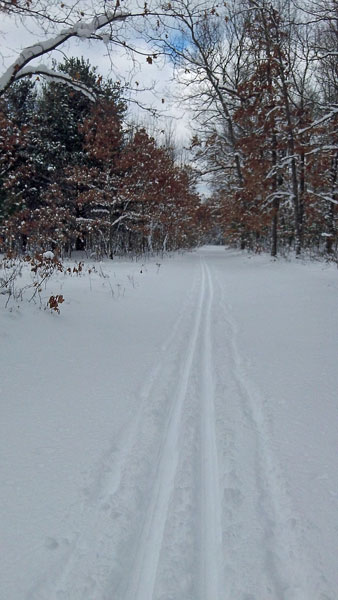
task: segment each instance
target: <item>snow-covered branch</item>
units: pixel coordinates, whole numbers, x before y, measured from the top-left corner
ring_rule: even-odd
[[[73,78],[69,75],[61,72],[55,71],[43,64],[38,64],[40,65],[26,67],[21,70],[16,80],[20,79],[26,76],[30,76],[35,75],[44,77],[44,79],[50,80],[59,83],[67,84],[67,85],[77,91],[79,91],[88,97],[93,103],[96,99],[96,94],[89,88],[79,81]]]
[[[90,21],[83,21],[81,20],[72,26],[62,30],[58,35],[37,43],[24,49],[0,78],[0,96],[17,80],[25,76],[36,74],[51,77],[56,80],[62,80],[63,83],[68,83],[84,92],[84,86],[79,85],[70,78],[49,69],[43,65],[31,65],[30,63],[36,59],[54,50],[66,42],[69,38],[84,38],[89,39],[95,36],[99,30],[114,22],[124,20],[130,16],[130,12],[124,12],[118,9],[108,13],[97,15]]]
[[[327,202],[331,203],[335,205],[338,205],[338,201],[333,198],[332,197],[325,194],[316,193],[314,190],[310,189],[309,188],[309,192],[315,196]]]
[[[308,131],[321,125],[327,121],[331,119],[337,114],[338,114],[338,106],[333,106],[331,110],[322,117],[305,128],[299,130],[297,133],[302,134]]]

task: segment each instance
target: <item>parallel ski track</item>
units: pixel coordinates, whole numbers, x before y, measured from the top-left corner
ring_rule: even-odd
[[[208,297],[209,278],[207,278],[205,265],[201,262],[201,283],[198,303],[191,335],[187,348],[186,355],[181,376],[176,392],[176,398],[173,404],[170,417],[158,461],[156,479],[152,497],[138,546],[138,551],[131,572],[131,580],[127,595],[127,600],[143,600],[153,598],[154,589],[165,527],[168,513],[170,499],[173,494],[180,452],[179,440],[182,421],[182,414],[190,380],[199,337],[201,331],[204,314],[209,314],[211,301]],[[205,567],[205,581],[210,582],[214,591],[217,584],[217,579],[214,574],[209,575],[213,568],[207,559]],[[213,507],[209,507],[209,496],[205,503],[206,518],[210,518]],[[213,530],[211,536],[207,536],[207,542],[210,546],[214,534]],[[202,376],[204,389],[208,382],[204,383],[205,373],[205,366]],[[205,458],[208,469],[210,462],[209,455]],[[217,599],[218,595],[208,595],[204,597]],[[208,439],[208,450],[211,443]],[[206,328],[206,334],[210,333]],[[206,366],[209,366],[209,359]]]
[[[152,497],[140,539],[134,563],[131,569],[131,580],[125,600],[144,600],[153,598],[166,528],[170,529],[169,503],[174,500],[175,488],[179,479],[179,458],[184,455],[185,449],[182,445],[183,412],[190,410],[185,406],[193,373],[198,375],[198,389],[201,420],[200,428],[200,466],[201,472],[198,491],[201,495],[199,524],[200,532],[197,551],[200,557],[199,577],[200,583],[198,594],[201,599],[217,600],[223,597],[222,572],[220,563],[222,547],[221,504],[220,497],[218,459],[215,427],[214,390],[214,380],[212,360],[211,317],[214,290],[210,270],[204,261],[201,261],[201,288],[193,326],[182,371],[170,417],[158,461],[156,479]]]
[[[207,284],[207,296],[203,327],[202,350],[201,387],[201,408],[202,426],[201,443],[202,473],[201,480],[202,484],[201,541],[202,575],[203,579],[202,586],[203,592],[201,597],[216,600],[221,597],[220,592],[224,593],[224,585],[221,579],[222,570],[219,562],[222,555],[222,526],[221,499],[219,479],[219,466],[215,425],[216,420],[214,400],[215,390],[215,382],[211,331],[212,321],[211,317],[214,294],[214,289],[209,266],[204,262],[203,267],[206,274]]]

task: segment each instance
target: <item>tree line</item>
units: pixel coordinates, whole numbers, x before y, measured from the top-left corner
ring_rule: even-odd
[[[3,96],[0,106],[0,187],[1,245],[3,250],[23,253],[53,249],[64,255],[75,249],[110,257],[117,253],[156,251],[189,247],[196,243],[200,230],[200,198],[196,192],[193,174],[188,166],[176,164],[171,148],[161,145],[142,128],[128,125],[126,118],[126,104],[123,100],[121,86],[109,80],[104,80],[85,59],[71,58],[53,67],[95,92],[95,101],[82,92],[54,81],[44,83],[27,79],[15,82]]]
[[[22,50],[0,80],[1,109],[0,118],[0,193],[3,245],[25,247],[33,242],[32,223],[42,224],[34,235],[37,240],[57,216],[59,224],[48,237],[65,248],[93,246],[110,255],[117,248],[155,248],[196,243],[208,229],[209,240],[216,239],[254,250],[269,249],[272,255],[291,248],[299,255],[305,248],[337,256],[338,90],[338,8],[336,0],[177,0],[173,2],[130,0],[115,0],[108,5],[102,0],[93,5],[82,0],[71,6],[56,2],[49,11],[45,0],[7,0],[0,3],[0,11],[25,19],[30,17],[45,35],[45,41]],[[127,128],[121,90],[111,82],[104,82],[85,65],[67,61],[54,70],[33,62],[36,58],[56,48],[72,37],[104,41],[110,48],[119,47],[151,64],[166,55],[183,87],[182,98],[193,112],[192,163],[208,179],[213,192],[207,204],[201,204],[195,192],[191,168],[176,165],[169,150],[158,145],[144,129]],[[27,76],[49,76],[49,82],[40,85],[38,94]],[[136,39],[144,41],[137,49]]]

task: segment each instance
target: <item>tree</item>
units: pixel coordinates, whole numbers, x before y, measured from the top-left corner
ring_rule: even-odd
[[[233,19],[233,2],[220,5],[216,2],[208,1],[178,0],[167,13],[167,18],[163,20],[158,42],[159,48],[165,48],[175,66],[180,79],[185,88],[184,98],[194,109],[196,121],[207,131],[206,138],[214,134],[213,124],[217,121],[222,123],[222,128],[226,141],[229,166],[238,187],[242,185],[243,179],[240,156],[237,150],[237,133],[232,116],[233,107],[238,106],[239,98],[237,88],[239,75],[235,68],[234,53],[234,45],[237,40],[238,32]],[[168,17],[171,23],[171,29],[175,32],[168,36],[165,33]],[[228,45],[223,44],[226,38]]]
[[[314,141],[311,151],[311,187],[314,193],[312,200],[315,205],[320,204],[321,224],[322,235],[325,239],[327,253],[331,255],[334,250],[334,244],[338,244],[337,208],[338,202],[337,186],[338,176],[338,63],[338,10],[337,3],[332,0],[324,3],[320,1],[307,3],[304,10],[311,23],[315,22],[315,27],[311,57],[315,65],[314,74],[319,92],[317,102],[317,117],[310,125],[308,129]]]
[[[79,227],[79,207],[75,202],[76,191],[69,175],[71,170],[85,171],[93,161],[90,155],[83,125],[92,113],[93,107],[110,101],[121,122],[125,111],[125,104],[120,100],[121,88],[110,81],[104,81],[88,63],[82,59],[68,59],[58,67],[58,70],[68,72],[87,85],[89,80],[96,87],[98,99],[95,104],[80,92],[72,89],[65,85],[56,84],[52,81],[41,86],[38,92],[34,91],[31,82],[22,80],[14,84],[3,98],[3,115],[1,121],[2,135],[0,139],[0,164],[4,164],[0,174],[0,192],[2,199],[2,218],[10,217],[12,225],[15,221],[15,227],[10,227],[11,231],[16,231],[17,236],[11,239],[11,247],[17,246],[19,250],[46,243],[63,248],[67,245],[69,249],[83,237],[83,226]],[[106,119],[105,128],[107,136],[109,136]],[[65,225],[68,216],[68,231]],[[54,226],[55,235],[50,234]]]
[[[85,161],[81,164],[77,164],[66,169],[65,176],[66,185],[71,192],[72,201],[79,229],[82,233],[82,244],[86,243],[99,254],[105,254],[113,258],[113,238],[114,226],[121,221],[123,209],[116,193],[118,182],[120,176],[116,165],[118,156],[122,150],[124,137],[123,128],[124,104],[111,98],[102,99],[93,106],[87,117],[79,127],[79,131],[83,137],[83,148],[85,155]],[[78,250],[81,245],[78,239]]]
[[[201,200],[194,190],[194,183],[188,168],[175,165],[171,150],[158,146],[153,138],[149,136],[145,130],[141,128],[134,133],[129,142],[124,148],[118,162],[118,167],[122,175],[117,193],[117,196],[133,219],[121,220],[120,227],[125,227],[130,231],[129,241],[139,246],[140,251],[175,249],[193,244],[199,233],[196,220],[197,211]]]
[[[35,107],[36,95],[30,81],[16,83],[6,98],[0,100],[0,216],[3,218],[22,208],[24,204],[23,195],[29,184],[31,171],[31,158],[29,154],[30,139],[29,124]]]

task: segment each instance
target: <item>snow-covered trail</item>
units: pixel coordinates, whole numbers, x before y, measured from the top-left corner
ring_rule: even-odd
[[[202,250],[189,256],[187,263],[191,277],[170,329],[137,393],[138,403],[96,466],[95,475],[78,510],[77,531],[68,547],[31,586],[25,597],[29,600],[336,600],[336,596],[308,536],[308,522],[299,511],[275,439],[265,395],[254,380],[241,340],[241,325],[233,305],[232,281],[224,275],[225,261],[238,260],[238,253]]]

